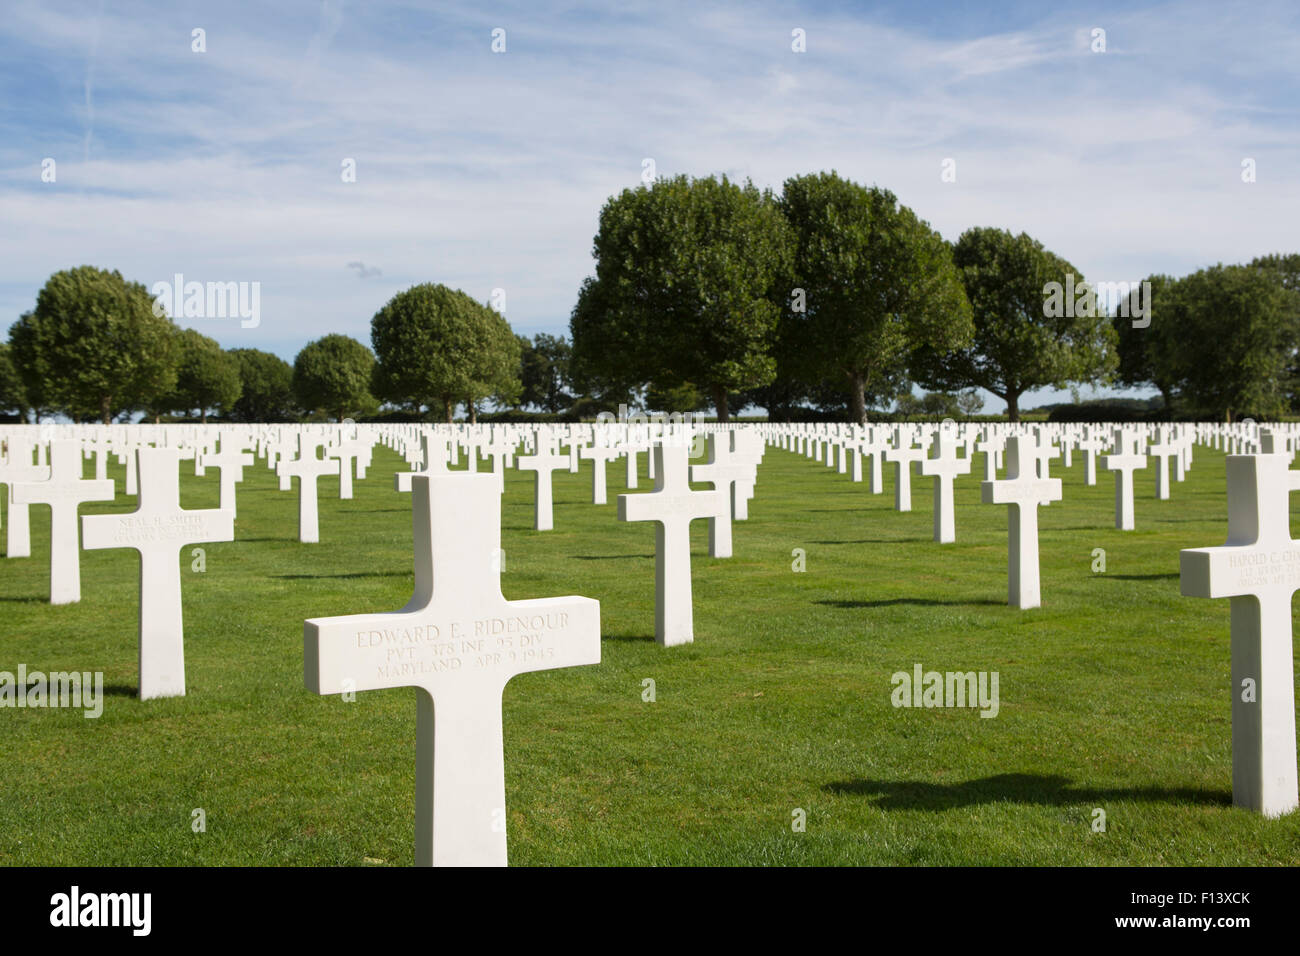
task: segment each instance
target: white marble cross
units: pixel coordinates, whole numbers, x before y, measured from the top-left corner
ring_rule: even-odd
[[[598,432],[596,441],[593,445],[581,447],[578,453],[580,458],[592,460],[593,469],[592,474],[592,503],[596,505],[603,505],[607,503],[606,463],[619,456],[619,450],[600,440],[603,436]]]
[[[1162,426],[1159,431],[1159,441],[1148,446],[1148,454],[1156,459],[1156,473],[1155,478],[1157,500],[1168,500],[1170,496],[1169,467],[1168,459],[1175,457],[1179,451],[1179,447],[1173,440],[1168,426]]]
[[[319,694],[401,687],[417,687],[415,864],[457,866],[506,865],[507,858],[502,699],[506,682],[519,673],[598,663],[600,659],[599,602],[580,596],[507,601],[500,589],[500,491],[498,481],[489,473],[452,472],[417,476],[412,481],[415,588],[411,600],[399,611],[312,619],[304,622],[304,673],[307,689]]]
[[[282,460],[277,467],[277,473],[282,480],[297,477],[299,484],[299,540],[304,543],[319,543],[319,533],[317,490],[317,479],[322,476],[340,474],[340,463],[339,459],[318,458],[316,453],[322,444],[321,439],[301,432],[299,436],[299,456],[289,461]]]
[[[225,509],[185,510],[179,504],[179,454],[174,448],[138,448],[139,503],[135,512],[82,516],[82,532],[85,549],[134,548],[140,555],[139,667],[141,700],[185,694],[184,640],[179,553],[191,544],[234,540],[234,512]],[[215,464],[210,456],[207,465]]]
[[[1012,436],[1007,439],[1006,452],[1007,478],[982,483],[982,501],[987,504],[1008,504],[1008,581],[1009,605],[1024,609],[1039,607],[1041,603],[1040,571],[1039,567],[1037,507],[1044,502],[1058,500],[1062,498],[1062,484],[1059,478],[1040,479],[1036,476],[1037,446],[1032,436]]]
[[[521,455],[516,458],[516,467],[522,471],[533,471],[535,475],[535,488],[534,531],[553,530],[553,472],[562,469],[568,470],[570,456],[556,452],[554,439],[539,436],[537,452],[531,455]]]
[[[9,503],[6,556],[11,558],[31,556],[29,506],[14,500],[13,487],[18,484],[48,481],[50,474],[49,465],[33,464],[33,444],[26,436],[11,433],[7,439],[7,459],[0,467],[0,482],[6,483]]]
[[[957,443],[953,436],[941,427],[936,433],[933,440],[931,456],[921,461],[921,475],[934,477],[933,498],[933,532],[935,542],[950,543],[955,541],[953,482],[956,476],[970,473],[972,462],[968,457],[957,457]]]
[[[1288,470],[1288,455],[1273,452],[1270,440],[1260,455],[1233,455],[1226,458],[1228,502],[1228,537],[1224,546],[1182,550],[1180,556],[1181,593],[1187,597],[1230,598],[1233,788],[1233,804],[1274,818],[1294,810],[1298,804],[1292,616],[1292,598],[1300,584],[1300,543],[1291,539],[1289,527],[1289,494],[1300,487],[1300,472]]]
[[[653,492],[618,495],[618,519],[622,521],[656,521],[656,639],[663,647],[693,642],[693,612],[689,524],[693,519],[720,516],[728,504],[720,491],[692,491],[689,486],[688,449],[677,437],[654,442],[653,453],[656,469]]]
[[[1138,437],[1124,429],[1116,428],[1114,434],[1116,452],[1102,457],[1102,466],[1115,473],[1115,488],[1116,528],[1122,530],[1134,530],[1133,472],[1147,467],[1147,457],[1137,449]]]
[[[202,460],[205,467],[214,467],[219,470],[220,484],[219,508],[229,512],[236,515],[236,491],[235,484],[243,481],[243,468],[252,466],[255,460],[253,454],[245,450],[245,446],[233,432],[223,430],[220,434],[220,447],[219,452],[203,454]]]
[[[79,535],[77,512],[80,503],[90,501],[111,501],[114,496],[114,483],[111,479],[83,480],[80,444],[77,440],[57,440],[50,443],[50,479],[11,485],[11,497],[17,504],[49,504],[51,513],[50,558],[50,604],[74,603],[80,600]]]
[[[745,481],[750,473],[750,468],[735,458],[731,448],[731,434],[726,431],[708,433],[706,437],[706,458],[704,463],[690,466],[690,481],[695,482],[708,482],[724,497],[725,504],[718,514],[709,518],[709,555],[715,558],[728,558],[732,556],[732,521],[735,515],[735,503],[740,490],[737,483]]]
[[[900,427],[896,432],[894,447],[887,449],[884,453],[885,459],[895,463],[895,509],[900,512],[911,512],[911,488],[910,483],[912,463],[925,459],[927,454],[926,449],[912,444],[911,431]]]
[[[394,476],[394,485],[396,492],[409,493],[412,488],[412,478],[417,475],[430,476],[448,473],[447,463],[449,456],[449,447],[452,442],[448,436],[424,431],[420,437],[422,467],[419,471],[396,472]]]

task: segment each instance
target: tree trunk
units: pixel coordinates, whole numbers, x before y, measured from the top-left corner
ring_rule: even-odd
[[[1020,415],[1018,403],[1019,393],[1011,393],[1009,392],[1006,397],[1007,407],[1007,413],[1009,422],[1016,423],[1020,422]]]
[[[451,401],[449,397],[444,396],[443,400],[446,424],[453,424],[453,409]]]
[[[201,424],[207,424],[207,411],[206,406],[200,410],[201,412]]]
[[[111,424],[111,396],[105,395],[101,397],[101,420],[102,424],[107,425]]]
[[[715,408],[720,423],[725,423],[729,422],[729,406],[726,388],[722,386],[714,386],[712,390]]]
[[[860,374],[851,374],[850,379],[850,417],[853,422],[860,424],[866,424],[865,391],[865,378]]]
[[[476,424],[476,409],[475,404],[472,398],[467,397],[466,402],[468,418],[470,424]]]

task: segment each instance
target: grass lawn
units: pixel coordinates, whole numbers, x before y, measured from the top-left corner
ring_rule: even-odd
[[[654,644],[654,526],[616,521],[624,463],[608,466],[610,504],[590,505],[590,474],[555,473],[555,531],[532,532],[532,475],[510,471],[503,503],[504,592],[509,599],[579,594],[601,601],[602,664],[519,676],[507,686],[504,703],[509,849],[512,864],[647,864],[1300,865],[1300,813],[1271,821],[1231,807],[1228,603],[1179,596],[1179,548],[1222,544],[1227,530],[1223,455],[1197,446],[1193,469],[1165,503],[1155,500],[1152,468],[1136,475],[1136,532],[1113,530],[1113,477],[1085,487],[1081,454],[1064,470],[1064,501],[1040,510],[1043,609],[1023,612],[1006,607],[1006,507],[979,504],[982,455],[957,486],[957,544],[932,543],[930,479],[913,478],[913,512],[894,512],[891,465],[882,495],[800,455],[769,448],[747,520],[734,525],[734,559],[708,559],[706,522],[692,525],[696,643],[666,650]],[[410,498],[391,489],[399,457],[381,446],[353,501],[337,501],[337,478],[321,480],[321,544],[296,542],[296,492],[282,493],[263,461],[244,473],[234,543],[206,544],[206,572],[182,555],[188,697],[140,702],[137,696],[138,559],[134,551],[82,551],[82,602],[48,606],[48,509],[33,507],[33,558],[0,561],[0,669],[104,671],[107,699],[99,720],[75,710],[0,709],[0,863],[24,865],[410,865],[413,853],[415,693],[411,688],[318,698],[303,687],[304,618],[397,609],[412,591]],[[893,708],[891,674],[924,669],[1000,673],[1000,713],[985,720],[976,709]],[[183,462],[182,506],[217,507],[218,473],[195,479]],[[81,514],[132,510],[117,467],[118,502],[83,506]],[[806,550],[806,572],[792,572],[793,548]],[[191,831],[193,809],[205,810],[207,832]],[[1106,572],[1093,573],[1094,548],[1106,549]],[[1093,808],[1106,811],[1106,832],[1093,832]],[[806,832],[792,832],[794,810],[806,811]],[[644,680],[654,679],[655,702],[642,701]]]

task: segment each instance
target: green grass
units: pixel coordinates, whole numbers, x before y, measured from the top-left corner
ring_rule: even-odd
[[[623,463],[609,465],[610,505],[589,505],[590,474],[556,473],[555,532],[532,532],[532,476],[510,472],[503,504],[504,590],[508,599],[580,594],[601,601],[602,664],[517,677],[504,697],[510,862],[517,864],[952,864],[1027,865],[1300,864],[1300,813],[1271,821],[1231,807],[1228,604],[1179,597],[1178,549],[1223,543],[1226,527],[1223,456],[1199,447],[1193,469],[1168,502],[1155,501],[1151,469],[1137,475],[1136,532],[1114,531],[1112,476],[1085,487],[1081,455],[1064,470],[1065,500],[1040,511],[1043,609],[1023,612],[1006,607],[1006,508],[979,504],[981,461],[957,485],[957,544],[932,543],[929,480],[913,479],[914,512],[894,513],[890,467],[881,496],[800,455],[769,449],[747,521],[734,526],[734,559],[707,559],[705,522],[693,526],[696,643],[667,650],[654,644],[653,526],[615,520]],[[98,721],[71,710],[0,710],[0,864],[39,865],[410,864],[413,844],[415,691],[361,692],[354,703],[307,693],[301,674],[304,618],[397,609],[411,590],[410,499],[391,490],[397,456],[380,447],[353,501],[338,501],[336,479],[321,482],[321,545],[296,542],[296,491],[282,494],[260,460],[239,487],[236,542],[206,545],[207,572],[194,573],[182,555],[188,697],[144,702],[137,700],[137,559],[134,551],[82,551],[82,602],[48,606],[48,511],[33,508],[33,558],[0,561],[1,670],[103,670],[110,693]],[[892,708],[890,675],[920,662],[928,670],[999,671],[1001,710],[994,720],[974,710]],[[188,508],[217,506],[217,473],[194,479],[186,462],[181,502]],[[114,506],[83,505],[82,514],[133,508],[122,495]],[[806,549],[807,572],[792,573],[792,548]],[[1106,549],[1107,572],[1092,573],[1093,548]],[[207,832],[191,832],[192,809],[206,811]],[[794,809],[807,811],[807,832],[791,832]],[[1107,832],[1091,831],[1095,807],[1106,810]],[[657,701],[642,702],[644,679],[655,680]]]

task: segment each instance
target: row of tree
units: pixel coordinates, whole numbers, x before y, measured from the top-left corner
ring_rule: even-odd
[[[887,190],[853,183],[832,172],[790,178],[779,196],[720,178],[672,178],[626,190],[605,204],[594,246],[596,274],[584,283],[570,321],[574,390],[607,396],[669,396],[686,405],[704,395],[724,421],[736,406],[761,405],[775,418],[789,418],[810,407],[861,422],[869,407],[914,410],[913,385],[934,390],[933,403],[972,408],[971,390],[984,389],[1005,400],[1010,419],[1018,420],[1020,396],[1033,389],[1107,385],[1154,386],[1163,393],[1168,413],[1201,417],[1274,416],[1295,408],[1297,351],[1300,346],[1300,256],[1270,256],[1243,266],[1216,266],[1179,280],[1152,275],[1150,296],[1105,303],[1074,265],[1029,236],[992,228],[971,228],[950,244]]]
[[[779,196],[725,178],[671,178],[626,190],[605,203],[594,244],[595,274],[583,283],[570,319],[570,337],[516,336],[500,313],[460,291],[431,283],[399,292],[371,318],[371,348],[345,335],[330,334],[303,347],[292,366],[268,351],[227,349],[195,330],[178,328],[140,284],[89,265],[54,274],[0,349],[0,406],[30,414],[63,413],[75,419],[109,421],[129,415],[256,421],[374,416],[383,406],[407,416],[451,419],[460,406],[472,422],[486,405],[586,417],[619,404],[668,411],[715,409],[722,420],[748,405],[762,406],[775,420],[815,415],[862,421],[871,409],[894,407],[902,415],[974,414],[982,388],[1006,400],[1010,419],[1018,420],[1020,396],[1034,388],[1118,384],[1159,389],[1168,414],[1199,417],[1275,417],[1295,409],[1300,387],[1300,255],[1263,257],[1243,266],[1215,266],[1178,279],[1158,274],[1110,311],[1073,265],[1024,233],[973,227],[950,244],[885,189],[859,185],[830,172],[790,178]],[[932,391],[915,399],[915,385]]]

